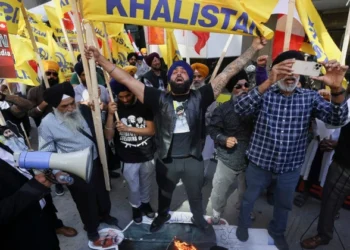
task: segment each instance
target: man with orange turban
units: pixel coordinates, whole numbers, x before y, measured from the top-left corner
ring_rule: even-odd
[[[123,66],[123,70],[124,70],[129,73],[129,74],[135,78],[135,75],[138,69],[136,66],[129,65],[124,67]]]
[[[191,88],[195,90],[205,85],[205,80],[209,73],[209,69],[206,65],[199,63],[195,63],[191,65],[191,67],[194,72],[193,80]]]

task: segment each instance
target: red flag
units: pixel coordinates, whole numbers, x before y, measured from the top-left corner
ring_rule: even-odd
[[[5,20],[1,20],[0,23],[0,78],[14,78],[18,77],[16,75],[14,57],[13,53],[11,49],[9,35],[8,36],[8,31],[7,24]]]
[[[285,30],[287,18],[287,15],[279,14],[278,17],[274,39],[273,46],[272,59],[274,60],[279,54],[283,52],[284,38],[285,34]],[[289,50],[300,50],[304,40],[305,34],[304,29],[300,22],[293,18],[293,22],[291,38],[290,43]]]
[[[210,33],[208,32],[204,32],[192,31],[192,33],[198,37],[198,39],[197,43],[196,43],[194,48],[198,55],[200,55],[200,51],[206,46],[207,42],[208,41],[210,37]]]

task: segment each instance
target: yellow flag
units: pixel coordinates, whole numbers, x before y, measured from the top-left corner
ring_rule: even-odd
[[[82,9],[84,18],[91,21],[95,21],[121,23],[126,23],[145,26],[162,27],[172,29],[181,29],[221,33],[231,33],[243,35],[252,35],[256,36],[260,34],[269,39],[273,37],[273,31],[260,23],[260,20],[255,20],[251,17],[257,14],[255,13],[251,14],[243,7],[240,0],[232,0],[228,1],[218,0],[188,0],[184,1],[174,0],[142,1],[130,0],[104,0],[100,1],[82,1]],[[265,2],[259,1],[258,6],[265,4]]]
[[[71,75],[73,67],[74,67],[73,63],[71,59],[68,51],[58,45],[51,35],[49,37],[48,50],[48,54],[49,60],[52,60],[57,62],[60,67],[59,78],[60,78],[60,82],[64,82]]]
[[[35,86],[39,85],[40,81],[37,74],[31,67],[28,63],[29,60],[35,60],[35,54],[29,40],[15,35],[10,35],[10,39],[12,50],[14,54],[15,60],[15,66],[17,78],[13,78],[5,79],[9,82],[16,82],[28,85]]]
[[[66,13],[72,10],[71,3],[71,1],[69,0],[53,0],[56,8],[57,12],[59,18],[63,18],[65,13]]]
[[[129,53],[134,52],[133,46],[132,46],[127,34],[124,31],[119,33],[116,37],[111,38],[112,42],[112,54],[113,58],[116,60],[116,65],[120,67],[124,67],[128,64],[127,60],[127,56]]]
[[[253,20],[259,23],[266,23],[269,19],[272,13],[279,1],[280,0],[270,0],[266,1],[256,0],[240,0],[240,3],[242,6],[251,17]]]
[[[21,11],[21,7],[22,1],[20,0],[0,0],[0,12],[4,12],[7,24],[8,29],[8,33],[13,34],[17,34],[18,28],[19,16]]]
[[[166,35],[167,45],[166,43],[167,51],[166,56],[163,55],[164,60],[168,67],[169,68],[175,61],[182,60],[182,58],[179,51],[176,39],[174,35],[173,30],[169,29],[166,29]]]
[[[51,29],[46,24],[42,22],[42,16],[27,11],[28,18],[32,29],[33,34],[37,42],[39,42],[47,44],[48,42],[48,35]],[[28,29],[27,31],[26,26],[23,15],[21,12],[20,16],[18,34],[24,37],[29,38]]]
[[[60,39],[64,36],[60,22],[57,12],[55,8],[47,5],[44,5],[45,10],[52,29],[53,29],[54,35],[59,39]],[[77,35],[75,31],[67,30],[67,34],[69,38],[76,39],[76,35]]]

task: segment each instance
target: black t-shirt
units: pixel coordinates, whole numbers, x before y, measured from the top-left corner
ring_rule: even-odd
[[[190,155],[190,130],[186,118],[187,101],[188,101],[189,94],[187,95],[177,96],[173,96],[173,104],[177,119],[174,131],[174,134],[171,146],[169,150],[169,156],[174,157],[185,157]],[[159,102],[160,96],[162,92],[156,89],[145,87],[144,103],[152,107],[154,113],[159,112]],[[209,105],[215,101],[214,97],[214,93],[211,84],[207,84],[198,90],[201,94],[202,97],[201,102],[201,109],[203,113],[202,115],[203,119],[207,109]],[[203,120],[203,124],[198,124],[198,128],[200,126],[204,127],[204,119]]]
[[[153,159],[154,155],[155,149],[153,141],[153,137],[149,136],[140,136],[133,133],[125,132],[120,132],[116,131],[115,138],[115,142],[118,154],[123,162],[130,163],[140,163],[148,161]],[[135,104],[128,106],[118,104],[118,114],[121,122],[122,122],[127,126],[139,128],[146,128],[146,121],[153,121],[153,115],[151,110],[137,100]]]

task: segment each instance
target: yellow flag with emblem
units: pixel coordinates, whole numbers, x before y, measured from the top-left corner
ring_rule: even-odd
[[[307,35],[312,48],[319,62],[333,60],[339,61],[341,56],[341,51],[334,42],[323,23],[323,22],[311,0],[296,0],[296,6],[300,19],[304,27],[305,32]],[[347,84],[345,78],[343,82],[343,87],[346,88]]]
[[[42,22],[42,16],[27,11],[27,13],[31,28],[34,36],[37,42],[39,42],[47,44],[48,42],[48,35],[51,29],[51,28],[46,25],[46,24]],[[21,11],[19,22],[18,34],[24,37],[29,38],[29,35],[22,12]]]
[[[55,36],[59,39],[63,37],[64,37],[64,35],[60,22],[59,18],[57,14],[57,10],[53,7],[46,5],[44,5],[44,8],[46,12],[48,20],[49,20],[50,24]],[[67,33],[68,37],[76,40],[76,37],[77,35],[75,31],[67,30]]]
[[[72,73],[72,70],[74,67],[73,63],[71,59],[68,51],[63,48],[59,46],[53,38],[51,34],[50,34],[49,38],[48,47],[48,54],[49,60],[53,60],[53,61],[57,62],[60,68],[59,76],[60,82],[64,82],[65,80],[69,79]]]
[[[25,84],[25,85],[36,86],[40,85],[40,81],[37,74],[33,69],[28,63],[29,60],[35,60],[35,54],[31,45],[31,43],[28,39],[22,38],[16,35],[10,35],[10,40],[11,46],[15,59],[16,78],[11,78],[5,79],[9,82],[15,82]]]
[[[132,52],[135,52],[131,43],[128,36],[125,31],[121,31],[116,37],[111,37],[112,43],[112,56],[116,61],[116,65],[120,67],[124,67],[128,64],[127,59],[127,55]]]
[[[66,13],[72,10],[71,3],[71,1],[69,0],[53,0],[54,3],[57,11],[57,14],[59,18],[63,18],[65,13]]]
[[[20,16],[21,10],[22,1],[20,0],[0,0],[0,11],[4,13],[7,24],[8,32],[10,34],[17,34],[18,30],[18,24]]]
[[[167,64],[168,68],[172,65],[174,61],[182,60],[180,53],[174,33],[172,29],[166,29],[166,45],[159,45],[159,47],[165,62]]]

